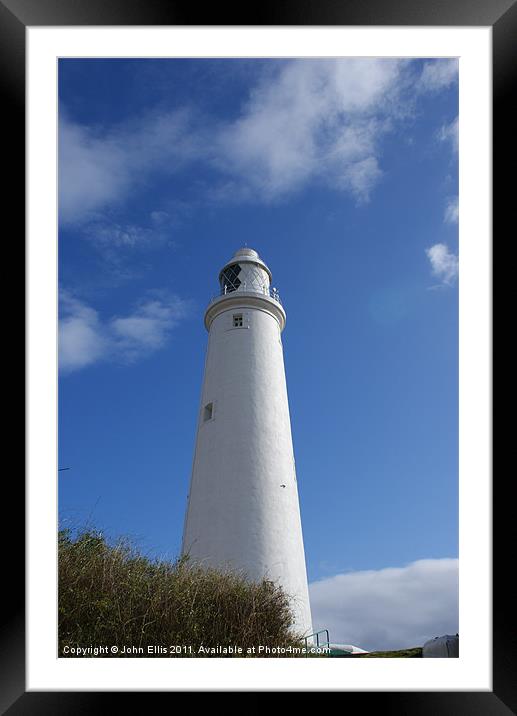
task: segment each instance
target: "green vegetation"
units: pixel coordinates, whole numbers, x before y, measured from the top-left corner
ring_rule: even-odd
[[[285,592],[271,581],[249,582],[242,575],[190,565],[188,558],[181,558],[174,562],[152,560],[139,554],[128,542],[121,541],[111,546],[100,532],[88,530],[73,538],[69,530],[59,532],[59,656],[111,657],[115,656],[170,657],[230,656],[291,657],[305,655],[290,650],[303,647],[303,641],[296,638],[292,631],[293,618]],[[243,652],[200,653],[200,647],[225,649],[240,646]],[[273,649],[287,649],[283,652],[256,653],[259,645]]]

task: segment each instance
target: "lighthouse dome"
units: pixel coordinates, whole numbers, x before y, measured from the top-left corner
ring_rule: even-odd
[[[243,257],[259,259],[259,254],[253,249],[247,247],[243,247],[236,251],[234,255],[234,258],[239,258]]]
[[[272,278],[271,272],[265,263],[254,249],[246,247],[242,247],[236,251],[231,260],[227,262],[220,272],[219,277],[221,292],[225,294],[237,291],[244,292],[256,292],[268,294]]]

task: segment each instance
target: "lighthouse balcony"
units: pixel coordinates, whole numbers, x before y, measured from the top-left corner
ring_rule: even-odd
[[[281,305],[280,297],[278,291],[274,288],[265,286],[261,287],[254,287],[256,286],[246,287],[245,282],[239,285],[238,289],[226,286],[217,294],[211,297],[210,304],[224,296],[234,296],[236,297],[241,295],[260,296],[265,296],[273,299]]]

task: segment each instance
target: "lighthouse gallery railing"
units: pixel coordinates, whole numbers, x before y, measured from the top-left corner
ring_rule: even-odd
[[[256,288],[256,287],[247,288],[246,283],[242,283],[237,289],[231,288],[226,286],[217,294],[211,297],[210,303],[225,295],[246,293],[244,294],[265,295],[270,297],[281,304],[280,296],[277,290],[273,288],[267,287]]]

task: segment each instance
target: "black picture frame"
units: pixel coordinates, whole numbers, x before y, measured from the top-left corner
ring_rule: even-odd
[[[292,0],[268,0],[256,5],[208,4],[201,9],[195,4],[176,0],[0,0],[0,74],[2,81],[4,135],[16,149],[15,160],[9,165],[9,183],[4,190],[5,206],[15,218],[15,234],[21,234],[25,212],[25,28],[38,26],[123,25],[218,25],[465,26],[491,26],[493,34],[493,111],[494,161],[493,188],[494,231],[505,222],[505,215],[512,207],[515,181],[507,182],[506,177],[513,176],[515,149],[515,115],[509,111],[517,83],[517,5],[515,0]],[[361,709],[377,708],[384,713],[420,715],[474,714],[493,715],[517,713],[517,632],[514,618],[517,596],[516,587],[507,582],[507,545],[512,544],[515,519],[505,514],[512,503],[512,480],[501,479],[494,483],[493,555],[494,577],[493,612],[493,691],[401,692],[344,692],[345,708],[359,697]],[[14,479],[9,471],[13,493],[10,510],[16,526],[4,548],[7,558],[3,595],[7,602],[2,611],[2,628],[0,634],[0,712],[15,716],[23,714],[76,714],[113,712],[113,700],[124,694],[109,692],[26,692],[25,681],[24,539],[21,527],[24,521],[24,485],[18,472]],[[133,709],[144,697],[146,710],[153,707],[148,700],[153,693],[123,693],[130,696]],[[25,245],[20,235],[18,248]]]

